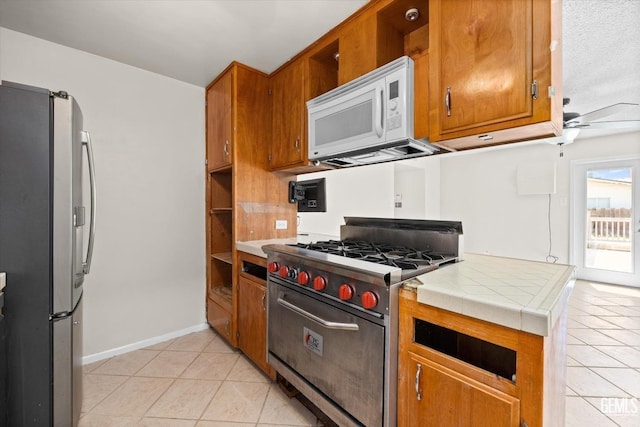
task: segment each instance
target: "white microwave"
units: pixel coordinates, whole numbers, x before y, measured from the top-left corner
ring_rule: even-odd
[[[307,102],[308,116],[308,154],[309,160],[341,167],[375,163],[431,154],[439,150],[424,140],[414,140],[414,119],[413,98],[414,68],[412,59],[404,56]]]

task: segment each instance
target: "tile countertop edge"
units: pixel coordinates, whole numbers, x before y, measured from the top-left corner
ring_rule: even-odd
[[[542,283],[538,294],[534,296],[528,304],[507,303],[496,301],[492,301],[490,296],[466,294],[455,289],[444,288],[433,283],[423,283],[419,276],[405,283],[405,287],[416,288],[418,302],[464,315],[541,336],[548,336],[567,303],[575,282],[573,266],[561,264],[548,264],[562,270],[553,275],[553,283]],[[475,258],[474,254],[468,254],[467,261],[446,266],[445,270],[454,269],[448,272],[448,276],[464,267],[470,266],[470,259]],[[541,263],[534,261],[512,259],[518,263],[529,263],[533,266]],[[509,258],[493,257],[482,255],[481,257],[500,259],[501,262],[509,262]],[[501,276],[495,280],[504,286],[505,277]],[[432,272],[424,275],[427,280],[435,277]]]
[[[327,240],[339,240],[339,237],[328,235],[313,233],[308,233],[300,232],[295,237],[276,239],[257,240],[247,241],[236,241],[236,250],[252,254],[253,255],[265,258],[267,255],[262,251],[262,246],[270,244],[287,244],[306,243]]]

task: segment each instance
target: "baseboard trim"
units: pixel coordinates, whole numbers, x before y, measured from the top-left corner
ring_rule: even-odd
[[[178,337],[210,328],[209,327],[208,323],[203,323],[194,326],[159,336],[154,337],[130,344],[120,347],[89,355],[82,357],[82,364],[85,365],[115,356],[153,345]]]

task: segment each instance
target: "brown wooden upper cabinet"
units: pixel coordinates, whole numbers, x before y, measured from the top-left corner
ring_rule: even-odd
[[[232,164],[233,137],[232,118],[232,103],[234,79],[234,67],[229,68],[208,86],[206,90],[206,117],[207,123],[206,130],[207,152],[207,165],[209,171],[227,168]]]
[[[440,145],[454,149],[469,148],[558,133],[562,130],[560,66],[560,30],[552,26],[560,20],[560,11],[552,10],[552,2],[536,0],[505,1],[455,0],[431,0],[429,4],[430,28],[430,67],[429,78],[430,104],[430,141],[441,141]],[[510,132],[495,132],[509,128]]]
[[[349,26],[345,28],[339,39],[339,50],[338,85],[344,84],[402,56],[403,52],[403,38],[401,33],[391,26],[388,21],[378,14],[368,14],[360,17]]]
[[[305,164],[308,157],[307,153],[306,116],[307,112],[304,86],[305,82],[305,58],[301,58],[292,62],[271,76],[270,80],[272,103],[272,133],[270,154],[269,158],[271,170],[285,169]]]

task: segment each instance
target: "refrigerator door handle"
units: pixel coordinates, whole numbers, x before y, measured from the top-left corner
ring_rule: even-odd
[[[96,209],[96,200],[95,167],[93,152],[90,134],[88,131],[82,131],[82,144],[87,148],[88,167],[90,182],[90,201],[91,211],[88,246],[86,258],[82,265],[83,273],[89,275],[92,258],[95,235]]]

